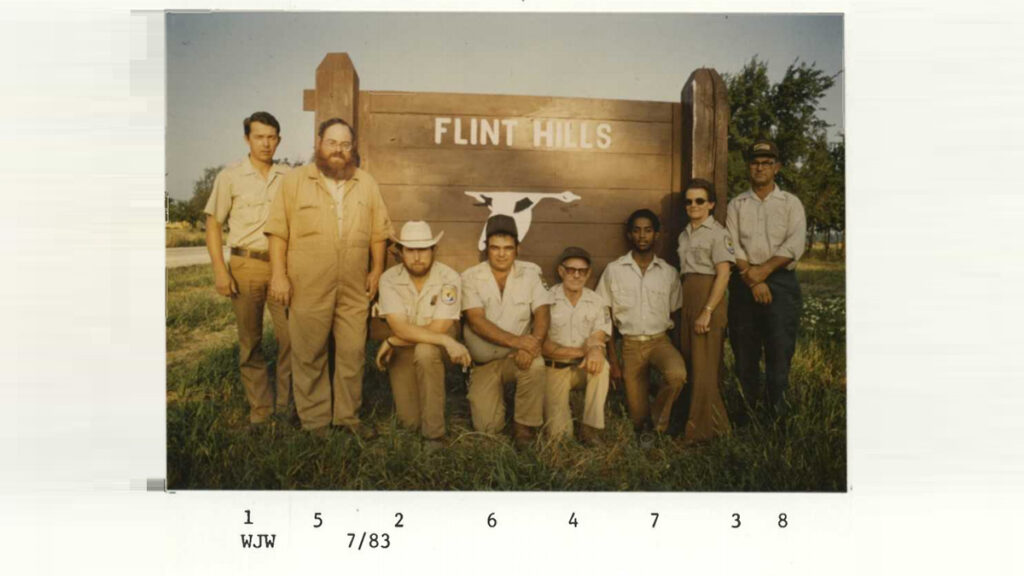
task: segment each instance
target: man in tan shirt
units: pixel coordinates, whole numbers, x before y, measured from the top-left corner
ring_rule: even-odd
[[[608,264],[595,291],[610,303],[615,329],[623,338],[623,368],[619,368],[613,341],[608,342],[611,381],[624,380],[628,411],[635,430],[642,430],[650,416],[655,432],[665,432],[668,428],[673,405],[688,378],[683,358],[670,339],[669,332],[680,324],[679,311],[682,305],[680,280],[677,269],[653,253],[660,229],[660,220],[651,210],[641,209],[631,214],[627,222],[627,239],[631,246],[631,252]],[[651,405],[649,399],[649,368],[651,364],[661,371],[664,382]]]
[[[377,356],[377,368],[388,369],[398,419],[404,426],[421,431],[429,449],[437,449],[445,432],[445,359],[467,367],[471,364],[468,350],[454,338],[461,308],[461,283],[459,274],[445,264],[434,260],[436,246],[443,235],[443,231],[434,238],[428,223],[420,221],[410,221],[404,225],[396,242],[399,246],[401,263],[388,269],[380,279],[379,310],[393,334],[384,341]]]
[[[609,383],[609,369],[605,359],[605,345],[612,332],[611,316],[608,303],[596,293],[585,286],[591,275],[591,256],[585,249],[569,246],[560,254],[557,272],[563,283],[551,287],[551,324],[543,348],[547,373],[545,401],[545,425],[548,436],[555,438],[572,435],[572,420],[569,399],[571,389],[585,386],[583,410],[580,429],[580,440],[587,444],[599,444],[599,433],[605,427],[604,412]]]
[[[216,290],[220,294],[231,299],[236,317],[239,342],[239,361],[241,380],[250,408],[250,424],[263,424],[274,412],[283,416],[287,415],[291,392],[290,339],[284,307],[267,297],[271,274],[267,239],[263,233],[270,205],[288,168],[273,163],[273,157],[280,141],[280,127],[278,121],[268,112],[257,112],[243,120],[245,140],[249,148],[248,158],[225,168],[218,174],[206,206],[206,241],[214,273]],[[266,363],[262,353],[264,305],[269,308],[278,344],[276,372],[276,395],[269,384]],[[223,255],[222,226],[226,222],[229,228],[228,239],[231,254],[230,267],[225,264]]]
[[[758,139],[747,152],[751,188],[728,203],[727,225],[735,250],[736,270],[730,282],[728,317],[730,341],[734,352],[736,369],[748,404],[754,408],[765,406],[775,417],[784,416],[786,409],[785,393],[788,387],[790,364],[795,351],[797,332],[802,303],[800,288],[795,273],[797,262],[804,252],[806,237],[806,223],[803,205],[795,195],[779,189],[774,182],[780,167],[778,150],[773,142]],[[766,371],[762,374],[759,363],[763,353]],[[745,415],[740,415],[740,424],[746,420]]]
[[[272,274],[270,296],[289,309],[295,401],[304,429],[320,430],[329,424],[345,428],[367,440],[375,435],[372,428],[360,424],[358,413],[361,404],[369,303],[376,294],[384,263],[385,244],[393,229],[375,179],[356,165],[356,135],[347,122],[335,117],[319,125],[315,162],[292,171],[284,179],[271,208],[265,232],[270,238]],[[327,344],[330,333],[334,335],[336,359],[333,383],[333,410],[331,381],[327,372]]]
[[[517,260],[518,232],[514,219],[506,215],[494,215],[488,221],[485,228],[487,260],[464,271],[462,275],[463,307],[466,317],[465,341],[473,360],[468,395],[474,428],[478,431],[496,433],[505,427],[504,386],[515,382],[513,438],[519,448],[527,446],[534,436],[534,429],[543,425],[543,408],[545,389],[545,369],[541,349],[548,329],[550,297],[542,281],[540,268],[535,264]]]

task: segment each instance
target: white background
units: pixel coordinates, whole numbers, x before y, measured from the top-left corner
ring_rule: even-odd
[[[1024,563],[1010,548],[1024,540],[1020,519],[1024,493],[1024,354],[1020,352],[1024,283],[1024,193],[1017,182],[1024,159],[1024,13],[1015,2],[734,2],[727,9],[846,12],[849,401],[849,492],[845,494],[623,494],[143,492],[144,478],[165,476],[163,169],[163,30],[159,20],[130,14],[128,9],[163,8],[155,3],[5,3],[0,18],[0,326],[0,543],[3,573],[149,573],[184,574],[392,573],[404,570],[443,574],[642,573],[654,569],[705,574],[1023,573]],[[239,544],[244,509],[253,510],[253,532],[279,534],[275,550],[243,551]],[[390,549],[349,551],[346,532],[389,532]],[[337,9],[348,4],[311,2],[220,4],[224,8]],[[640,2],[629,10],[723,10],[721,3]],[[495,2],[504,10],[565,9],[564,2]],[[455,11],[481,8],[471,2],[436,4]],[[326,526],[314,532],[311,515],[320,511]],[[743,528],[729,529],[734,511],[743,514]],[[776,528],[777,513],[787,512],[789,528]],[[493,511],[500,524],[488,530],[484,519]],[[653,510],[662,513],[657,530],[649,527]],[[394,513],[403,512],[405,528],[394,528]],[[566,524],[571,511],[579,517],[578,529]],[[587,8],[622,9],[621,4],[596,4]]]

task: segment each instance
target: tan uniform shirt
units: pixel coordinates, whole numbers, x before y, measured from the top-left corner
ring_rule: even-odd
[[[525,335],[532,325],[532,312],[541,306],[551,304],[550,296],[542,280],[540,267],[533,263],[516,260],[508,276],[503,294],[499,289],[489,263],[484,261],[464,271],[462,275],[463,300],[462,309],[483,308],[487,319],[501,329],[516,335]],[[483,363],[508,356],[511,349],[494,344],[480,337],[467,325],[464,333],[466,345],[475,363]]]
[[[239,162],[226,166],[216,177],[212,191],[204,210],[206,214],[212,215],[219,223],[227,222],[229,229],[227,241],[229,246],[262,251],[268,250],[268,241],[264,234],[264,226],[267,221],[271,204],[278,190],[282,178],[291,168],[278,164],[272,165],[265,180],[248,158]]]
[[[417,291],[412,279],[402,263],[388,269],[381,277],[379,285],[379,309],[382,316],[401,314],[405,316],[408,322],[418,326],[425,326],[437,319],[458,320],[461,308],[461,280],[459,274],[445,264],[434,262],[421,290]]]
[[[709,216],[697,229],[693,229],[692,223],[687,225],[678,237],[678,253],[681,266],[681,274],[694,273],[712,275],[716,274],[715,265],[724,262],[735,263],[735,249],[730,235],[727,229],[717,222],[714,218]]]
[[[610,303],[615,324],[622,334],[631,336],[660,334],[674,327],[670,314],[682,307],[682,293],[678,270],[656,255],[644,274],[630,252],[614,261],[609,263],[601,277],[596,292]]]
[[[558,346],[580,348],[592,334],[601,330],[610,337],[612,332],[611,315],[608,303],[594,291],[584,287],[580,298],[574,307],[565,294],[562,284],[557,284],[549,290],[552,302],[551,313],[551,321],[547,337]]]
[[[393,232],[391,222],[377,184],[370,174],[357,168],[352,177],[344,182],[342,201],[344,205],[341,226],[337,224],[338,211],[336,202],[315,164],[308,164],[294,170],[285,180],[271,208],[264,230],[265,234],[277,236],[289,241],[289,251],[300,249],[319,251],[335,249],[334,242],[340,242],[343,247],[358,249],[386,240]]]
[[[752,265],[760,265],[776,255],[794,260],[785,268],[792,270],[796,268],[797,262],[804,252],[806,237],[806,223],[804,207],[796,196],[777,187],[762,200],[750,189],[729,202],[727,213],[727,227],[732,239],[738,260],[745,260]]]

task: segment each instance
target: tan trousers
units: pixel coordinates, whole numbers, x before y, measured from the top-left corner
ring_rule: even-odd
[[[656,431],[663,432],[667,430],[673,403],[679,395],[686,381],[687,373],[684,361],[680,353],[672,344],[667,335],[661,335],[651,340],[637,341],[624,338],[623,347],[623,374],[628,412],[635,428],[641,428],[650,415]],[[662,373],[664,382],[651,405],[649,399],[649,368],[652,365]]]
[[[474,429],[485,433],[498,433],[504,428],[506,411],[504,397],[504,387],[515,382],[515,399],[514,418],[517,423],[536,428],[543,424],[543,412],[546,370],[542,357],[537,356],[527,370],[521,370],[516,366],[512,356],[472,367],[468,387],[468,397]]]
[[[446,354],[442,347],[421,343],[414,346],[395,347],[388,368],[397,418],[402,425],[414,429],[420,429],[423,436],[428,439],[435,439],[443,437],[445,433],[445,380]]]
[[[720,370],[727,318],[727,305],[723,302],[717,306],[711,316],[710,331],[706,334],[697,334],[694,330],[694,324],[703,311],[703,307],[711,290],[714,279],[714,275],[686,274],[683,283],[683,295],[681,351],[686,363],[690,368],[690,377],[692,396],[685,431],[685,438],[688,442],[706,440],[726,432],[729,427],[729,420],[719,390]]]
[[[288,250],[288,273],[293,289],[289,318],[289,328],[292,335],[292,362],[295,402],[304,429],[313,429],[332,424],[339,426],[359,425],[358,411],[361,406],[369,303],[365,288],[368,252],[364,249],[352,249],[306,251]],[[333,387],[327,369],[327,343],[329,334],[334,334],[335,360]]]
[[[275,409],[285,411],[290,403],[292,378],[290,342],[288,324],[283,306],[267,299],[271,271],[269,262],[235,255],[231,258],[229,264],[230,274],[238,286],[239,294],[231,299],[236,318],[239,341],[239,364],[242,384],[250,407],[250,421],[254,423],[265,421]],[[276,394],[272,391],[268,381],[267,366],[262,351],[263,322],[265,304],[269,308],[278,345],[276,372]]]
[[[573,367],[561,368],[547,367],[544,415],[546,432],[550,437],[571,436],[573,429],[569,399],[571,390],[585,386],[583,411],[581,423],[599,430],[605,428],[604,415],[605,403],[609,386],[609,367],[606,361],[602,369],[596,374],[589,374],[581,367]]]

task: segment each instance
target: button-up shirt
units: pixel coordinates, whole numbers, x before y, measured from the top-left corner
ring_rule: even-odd
[[[737,260],[745,260],[752,265],[760,265],[775,256],[793,259],[786,269],[793,270],[804,251],[806,239],[806,223],[804,207],[796,196],[776,187],[762,200],[750,189],[729,202],[727,213],[727,227],[735,247]]]
[[[682,274],[694,273],[712,275],[716,274],[715,265],[724,262],[735,263],[735,249],[730,235],[727,229],[717,222],[714,218],[709,216],[695,230],[692,223],[688,224],[680,234],[678,240],[678,252]]]
[[[671,329],[674,325],[670,315],[682,307],[682,293],[678,270],[656,255],[643,273],[630,252],[607,265],[595,291],[610,303],[615,324],[621,334],[633,336],[658,334]]]
[[[547,338],[559,346],[577,348],[581,347],[592,334],[600,330],[611,337],[612,327],[609,305],[603,298],[585,286],[575,306],[571,303],[566,295],[562,284],[557,284],[549,290],[552,302],[551,313],[551,321]]]
[[[507,278],[503,293],[499,288],[489,263],[485,261],[469,268],[462,273],[463,302],[462,309],[483,308],[486,319],[505,331],[518,336],[528,333],[532,324],[532,313],[541,306],[550,305],[550,296],[543,283],[540,267],[533,263],[516,260]],[[475,362],[482,363],[508,356],[513,350],[487,341],[473,331],[467,323],[464,333],[466,346]]]
[[[383,316],[398,314],[404,315],[409,323],[419,326],[426,326],[434,320],[458,320],[461,308],[461,282],[459,274],[443,263],[433,262],[421,290],[417,290],[412,278],[402,263],[390,268],[381,276],[379,286],[379,312]]]
[[[272,164],[265,179],[247,158],[241,161],[225,167],[216,177],[213,188],[204,210],[206,214],[212,215],[221,224],[227,222],[229,228],[227,242],[228,246],[261,251],[268,251],[268,241],[264,234],[264,227],[268,218],[270,206],[277,192],[282,177],[291,169],[284,165]]]

